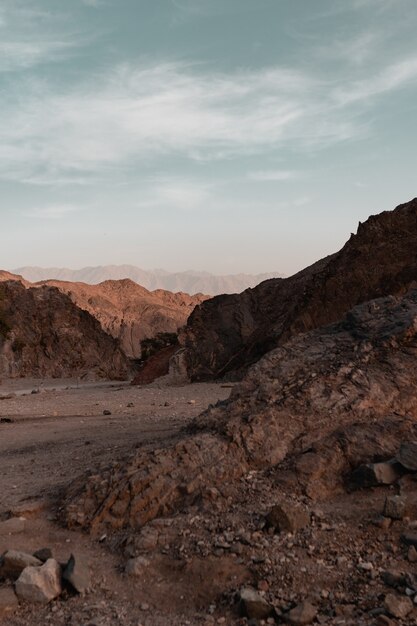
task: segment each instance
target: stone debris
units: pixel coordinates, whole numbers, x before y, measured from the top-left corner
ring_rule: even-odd
[[[410,471],[417,472],[417,441],[411,441],[407,442],[403,442],[397,455],[397,461],[405,468]]]
[[[63,568],[62,574],[62,578],[71,585],[73,589],[79,593],[84,593],[91,587],[91,577],[89,565],[80,555],[71,555],[67,563]]]
[[[265,619],[272,615],[273,608],[261,594],[261,593],[250,587],[240,590],[240,604],[244,615],[251,619]]]
[[[384,605],[389,615],[395,618],[401,619],[405,619],[413,609],[413,602],[406,596],[401,596],[397,594],[389,593],[385,598]]]
[[[139,577],[143,575],[145,570],[150,565],[150,561],[144,557],[140,556],[135,558],[129,559],[126,564],[125,570],[126,574],[130,576]]]
[[[61,567],[58,562],[53,559],[49,559],[46,563],[39,567],[26,567],[21,574],[15,584],[16,595],[21,599],[30,602],[36,602],[46,604],[59,596],[62,592],[61,579]]]
[[[317,609],[313,605],[306,601],[298,605],[290,611],[284,616],[285,621],[289,624],[293,626],[304,626],[312,623],[315,619],[317,615]]]
[[[400,465],[394,461],[385,462],[368,464],[364,464],[358,467],[350,476],[349,485],[351,489],[361,489],[375,487],[381,485],[390,485],[394,483],[400,478],[402,474]]]
[[[407,512],[407,501],[405,497],[398,495],[393,496],[388,496],[385,500],[383,515],[394,520],[401,520],[406,516]]]
[[[288,501],[286,502],[282,502],[274,506],[268,514],[266,519],[269,525],[273,527],[280,532],[287,532],[294,533],[306,527],[310,524],[310,515],[304,507],[295,502]]]
[[[27,567],[34,567],[42,565],[42,561],[34,556],[15,550],[8,550],[0,558],[0,579],[9,579],[13,580],[19,577],[23,570]]]

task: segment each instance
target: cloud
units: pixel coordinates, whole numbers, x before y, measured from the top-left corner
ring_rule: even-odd
[[[36,184],[61,184],[72,180],[78,184],[88,183],[92,177],[108,177],[110,172],[134,171],[141,161],[149,163],[166,156],[202,161],[228,159],[238,156],[264,154],[276,149],[317,150],[345,141],[362,137],[367,132],[369,121],[364,115],[373,99],[415,83],[417,76],[417,57],[412,56],[387,66],[372,76],[366,66],[357,70],[364,78],[347,81],[341,76],[324,79],[287,66],[229,72],[210,72],[204,66],[179,63],[129,64],[117,67],[93,81],[58,90],[51,84],[19,81],[0,105],[0,178],[32,182]],[[290,172],[261,171],[252,174],[259,180],[285,180],[292,176]]]
[[[265,170],[261,171],[250,172],[247,177],[251,180],[264,182],[269,181],[285,181],[292,180],[298,176],[297,172],[285,170]]]
[[[84,210],[80,207],[68,205],[51,205],[53,206],[40,207],[36,207],[23,211],[23,214],[27,217],[48,220],[52,220],[64,218],[65,216]]]

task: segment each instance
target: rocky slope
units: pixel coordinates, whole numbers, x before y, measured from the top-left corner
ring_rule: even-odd
[[[417,198],[391,211],[370,217],[364,224],[360,224],[356,235],[352,235],[341,251],[322,260],[290,278],[269,280],[238,295],[216,297],[198,306],[190,317],[180,340],[187,349],[188,372],[192,380],[205,380],[223,376],[240,377],[249,365],[257,361],[263,354],[284,343],[293,336],[338,320],[352,307],[373,298],[391,294],[400,294],[417,282]]]
[[[50,286],[27,288],[21,282],[13,281],[0,282],[0,376],[9,377],[25,376],[34,377],[77,377],[122,379],[127,378],[130,368],[128,360],[122,352],[115,340],[103,331],[96,319],[76,306],[67,295]]]
[[[172,293],[168,291],[159,290],[151,292],[130,280],[106,281],[97,285],[91,285],[50,280],[36,285],[44,284],[57,287],[60,291],[67,294],[78,307],[87,311],[97,319],[105,331],[118,340],[125,354],[129,357],[140,358],[141,354],[140,343],[143,339],[153,337],[161,332],[175,332],[184,325],[195,306],[203,302],[208,297],[201,294],[191,296],[185,293]]]
[[[241,274],[218,276],[207,272],[189,271],[175,273],[162,270],[146,270],[130,265],[109,265],[105,266],[87,267],[77,270],[62,268],[22,267],[13,271],[17,274],[22,274],[27,281],[38,282],[50,279],[71,282],[81,282],[91,284],[96,284],[110,280],[116,280],[129,279],[143,286],[149,290],[156,290],[161,289],[173,292],[185,292],[191,294],[203,293],[213,295],[228,293],[236,293],[255,286],[264,280],[281,275],[275,272],[254,275],[239,273]]]
[[[278,481],[288,485],[290,494],[300,493],[318,499],[343,491],[347,475],[361,463],[387,459],[395,455],[402,441],[416,439],[417,433],[417,290],[401,298],[388,297],[360,305],[347,314],[339,323],[300,335],[267,355],[251,369],[242,383],[235,388],[229,401],[209,410],[196,419],[180,441],[165,449],[139,452],[130,459],[75,482],[66,494],[65,515],[68,523],[94,529],[142,526],[157,516],[169,514],[220,494],[223,488],[238,506],[239,479],[250,471],[274,471]]]
[[[20,276],[11,274],[3,271],[0,275],[0,281],[13,279],[21,281],[27,287],[41,287],[45,285],[55,287],[68,296],[80,308],[87,311],[99,321],[103,329],[113,337],[119,340],[121,348],[129,358],[140,358],[141,354],[140,342],[146,338],[151,338],[161,332],[175,332],[184,325],[195,307],[209,297],[201,294],[191,296],[185,293],[172,293],[168,291],[158,290],[151,292],[130,280],[109,280],[96,285],[91,285],[79,282],[71,282],[51,280],[31,284]]]

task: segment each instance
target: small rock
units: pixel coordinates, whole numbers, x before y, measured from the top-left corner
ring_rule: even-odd
[[[67,563],[64,567],[62,577],[66,581],[73,587],[73,589],[79,593],[84,593],[91,587],[91,576],[89,567],[86,561],[78,555],[75,557],[72,553]]]
[[[43,565],[40,560],[29,554],[13,550],[9,550],[0,557],[0,578],[9,579],[14,580],[19,577],[23,570],[27,567],[32,566],[34,567]]]
[[[395,461],[389,461],[380,463],[366,464],[362,465],[352,472],[349,481],[349,485],[351,489],[361,489],[374,487],[380,485],[390,485],[396,482],[402,475],[401,466]]]
[[[12,588],[10,587],[6,587],[4,588],[0,588],[0,619],[12,613],[17,609],[18,605],[18,600]]]
[[[395,588],[401,587],[405,586],[406,582],[406,578],[401,572],[390,570],[386,570],[381,573],[381,577],[384,583],[388,586]]]
[[[402,466],[411,471],[417,471],[417,441],[412,441],[408,442],[405,442],[401,444],[399,452],[397,456],[397,460]]]
[[[376,623],[375,621],[375,626],[394,626],[394,623],[388,616],[384,615],[380,614],[382,615],[377,616]]]
[[[384,516],[395,520],[399,520],[403,519],[406,515],[407,511],[407,500],[402,496],[396,495],[394,496],[389,496],[385,499],[384,512],[383,511]]]
[[[150,565],[150,561],[144,557],[133,558],[128,560],[125,569],[126,574],[130,576],[141,576],[146,568]]]
[[[409,613],[413,610],[413,605],[412,601],[408,597],[395,594],[388,594],[385,598],[384,605],[388,613],[393,617],[400,619],[406,618]]]
[[[196,403],[196,401],[194,400],[189,400],[188,403],[190,405],[195,405]]]
[[[106,409],[104,410],[103,411],[103,415],[106,416],[112,415],[111,411],[107,409]]]
[[[271,606],[259,592],[252,588],[248,588],[241,589],[240,596],[240,603],[244,614],[250,619],[252,618],[257,619],[265,619],[271,616],[273,610]]]
[[[401,539],[404,544],[415,546],[417,549],[417,534],[415,533],[405,533],[401,535]]]
[[[134,407],[134,403],[133,402],[130,402],[127,404],[127,408],[132,408]]]
[[[313,605],[308,602],[302,602],[284,616],[285,620],[290,624],[294,626],[302,626],[310,624],[316,618],[317,614],[317,609]]]
[[[50,548],[42,548],[33,553],[33,556],[37,559],[44,563],[48,560],[53,558],[53,554]]]
[[[18,534],[24,531],[26,526],[26,519],[22,517],[13,517],[5,521],[0,522],[0,535]]]
[[[417,561],[417,551],[413,544],[411,545],[408,550],[407,557],[408,561],[412,563],[416,563]]]
[[[26,567],[16,582],[15,587],[17,596],[22,599],[31,602],[37,602],[46,604],[60,595],[62,590],[61,583],[61,568],[57,561],[50,559],[40,567]]]
[[[301,505],[288,501],[275,505],[267,516],[267,520],[268,524],[274,527],[280,532],[284,531],[294,533],[304,528],[310,524],[310,515]]]

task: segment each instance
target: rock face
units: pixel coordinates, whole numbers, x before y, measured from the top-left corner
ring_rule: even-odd
[[[106,281],[97,285],[89,285],[81,283],[69,283],[58,281],[48,281],[44,284],[57,287],[61,292],[66,293],[78,307],[88,312],[99,321],[104,330],[119,341],[122,349],[127,356],[133,358],[141,358],[140,342],[144,339],[153,337],[161,332],[177,332],[180,327],[184,326],[189,316],[197,305],[209,297],[201,294],[191,296],[185,293],[173,293],[168,291],[158,290],[152,292],[128,279],[116,281]]]
[[[209,297],[200,293],[192,296],[182,292],[174,293],[162,290],[150,291],[130,280],[109,280],[96,285],[91,285],[79,282],[70,282],[55,280],[48,280],[31,284],[20,276],[0,271],[0,283],[9,280],[17,280],[27,287],[40,288],[47,286],[54,287],[71,298],[74,304],[81,309],[88,312],[98,320],[103,330],[119,341],[123,352],[130,358],[141,358],[141,340],[156,336],[159,332],[175,333],[184,325],[196,305],[200,304]]]
[[[0,376],[11,377],[23,376],[36,377],[81,377],[125,379],[128,375],[131,366],[114,339],[104,332],[97,321],[88,313],[75,306],[69,297],[53,287],[27,288],[19,282],[9,281],[0,283]]]
[[[338,320],[355,305],[381,296],[402,294],[417,282],[417,198],[391,212],[386,212],[368,219],[349,240],[341,251],[320,261],[314,265],[287,279],[271,279],[238,295],[220,296],[207,301],[194,310],[181,337],[181,342],[187,349],[188,372],[192,380],[206,380],[226,376],[240,378],[243,372],[266,353],[296,335]]]
[[[207,411],[195,420],[180,442],[165,449],[138,453],[127,461],[75,482],[68,491],[64,508],[67,523],[97,529],[104,525],[115,528],[126,526],[139,527],[156,517],[192,503],[223,483],[231,484],[250,469],[267,469],[278,466],[277,476],[295,478],[296,488],[318,500],[344,488],[345,478],[353,468],[365,463],[388,460],[396,456],[402,441],[416,441],[417,422],[417,290],[401,298],[389,297],[375,300],[354,308],[339,323],[295,337],[285,345],[272,351],[251,369],[241,384],[235,387],[229,401]]]

